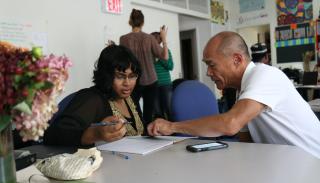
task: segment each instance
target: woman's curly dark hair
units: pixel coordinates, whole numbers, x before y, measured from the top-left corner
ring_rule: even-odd
[[[94,74],[93,78],[93,82],[98,89],[108,95],[106,95],[108,99],[116,97],[115,93],[112,88],[115,72],[117,70],[123,72],[125,72],[126,69],[131,68],[132,72],[138,75],[139,80],[141,73],[140,65],[138,60],[129,49],[123,46],[114,45],[110,45],[102,50],[99,58],[95,64],[95,68],[93,74]]]

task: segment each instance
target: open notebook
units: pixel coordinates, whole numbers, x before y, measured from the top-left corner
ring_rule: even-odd
[[[120,152],[129,153],[140,154],[144,155],[162,148],[164,147],[172,144],[186,139],[191,137],[181,137],[167,136],[155,137],[135,136],[124,137],[123,139],[113,142],[97,146],[98,150],[102,150]]]

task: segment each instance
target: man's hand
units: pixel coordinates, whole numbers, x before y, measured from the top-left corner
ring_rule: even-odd
[[[170,134],[174,133],[173,128],[173,123],[163,119],[159,118],[153,122],[148,125],[148,134],[151,136],[169,135],[172,135]]]

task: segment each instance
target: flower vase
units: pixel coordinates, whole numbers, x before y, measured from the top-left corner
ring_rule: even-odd
[[[13,141],[12,134],[11,123],[8,123],[5,128],[0,131],[0,183],[16,183],[16,172],[14,155],[13,150]]]

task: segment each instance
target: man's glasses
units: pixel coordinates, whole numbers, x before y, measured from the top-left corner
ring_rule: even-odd
[[[124,81],[128,79],[130,81],[136,81],[138,77],[138,75],[133,73],[134,74],[125,75],[127,74],[119,73],[115,73],[115,79],[120,81]]]

